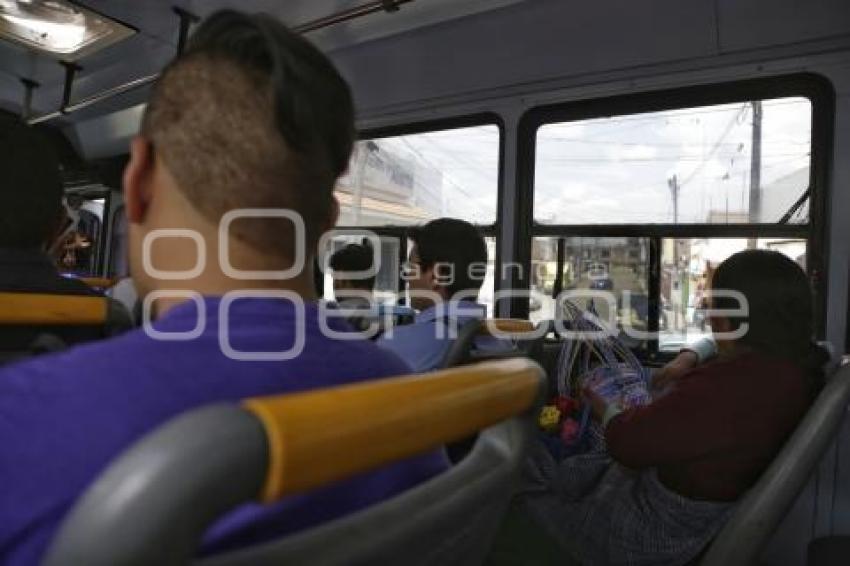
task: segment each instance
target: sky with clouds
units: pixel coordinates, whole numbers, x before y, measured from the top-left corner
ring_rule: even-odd
[[[675,175],[680,183],[678,222],[706,222],[709,215],[733,218],[748,209],[752,148],[753,106],[749,103],[731,104],[544,125],[537,132],[535,179],[535,219],[542,223],[566,224],[633,223],[672,223],[675,215],[669,180]],[[496,221],[499,145],[499,129],[491,125],[404,136],[380,141],[386,145],[442,172],[443,214],[486,224]],[[763,101],[762,136],[762,178],[764,219],[775,223],[806,189],[811,137],[811,104],[804,98],[787,98]]]

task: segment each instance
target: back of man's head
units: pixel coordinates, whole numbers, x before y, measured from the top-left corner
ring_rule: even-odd
[[[368,272],[372,270],[374,258],[374,249],[367,243],[361,244],[348,244],[333,254],[330,259],[330,266],[334,273],[334,285],[339,288],[346,287],[369,291],[373,290],[375,282],[375,276],[360,278],[352,278],[348,275],[355,272]],[[342,278],[336,276],[341,272]]]
[[[348,86],[328,58],[306,40],[269,16],[244,14],[227,10],[212,15],[199,26],[184,53],[166,68],[153,91],[142,125],[142,136],[150,141],[188,203],[209,221],[217,225],[224,214],[237,209],[289,209],[301,215],[306,228],[308,249],[312,249],[328,219],[334,214],[333,193],[334,183],[347,167],[355,136],[353,103]],[[286,257],[293,255],[292,225],[273,219],[253,219],[235,223],[231,234],[254,249]]]
[[[444,265],[449,270],[444,274],[437,275],[451,277],[451,283],[445,286],[446,293],[450,297],[458,293],[478,292],[483,283],[483,278],[478,276],[486,266],[488,259],[486,244],[482,235],[475,226],[462,220],[447,218],[440,218],[411,231],[411,238],[416,246],[420,267],[425,270],[432,268],[439,272]]]
[[[59,163],[53,150],[45,138],[40,134],[16,119],[0,118],[0,248],[34,249],[43,248],[57,231],[62,205],[62,186]]]

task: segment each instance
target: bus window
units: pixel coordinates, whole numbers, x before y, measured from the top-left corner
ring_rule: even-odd
[[[124,207],[123,205],[113,214],[112,227],[112,240],[110,244],[110,276],[117,278],[124,278],[129,276],[129,260],[127,252],[128,240],[128,225]]]
[[[567,237],[563,238],[544,237],[533,240],[532,269],[531,320],[535,322],[554,319],[556,315],[556,294],[584,309],[594,311],[601,320],[611,322],[621,327],[628,324],[637,329],[647,331],[648,317],[649,268],[649,238]],[[603,299],[601,291],[610,293],[610,300]],[[560,280],[557,275],[559,262],[561,266]],[[615,306],[616,312],[610,312],[611,304]]]
[[[103,221],[106,203],[105,198],[87,198],[77,195],[69,195],[66,200],[72,227],[58,244],[57,255],[58,268],[61,272],[73,276],[98,276],[102,259],[102,251]]]
[[[789,222],[806,224],[809,215],[807,201],[795,206],[809,187],[812,119],[811,102],[803,98],[772,99],[544,125],[537,132],[535,203],[535,221],[545,224],[778,224],[790,211]]]
[[[488,259],[487,271],[479,295],[479,302],[487,307],[487,316],[491,318],[495,317],[494,304],[495,281],[496,267],[497,237],[485,237],[485,242],[487,247]]]
[[[405,258],[408,251],[406,229],[439,218],[447,217],[465,220],[479,227],[486,239],[489,261],[479,300],[488,307],[489,315],[493,315],[498,197],[499,193],[501,130],[495,123],[396,135],[370,137],[357,142],[348,171],[338,182],[335,194],[340,203],[339,231],[366,229],[389,238],[381,257]],[[399,291],[399,263],[383,262],[378,277],[388,288],[380,290],[379,295],[387,300],[397,300],[404,297],[403,288]],[[325,297],[330,298],[330,279],[325,277]],[[391,268],[396,270],[394,278],[390,272]],[[401,242],[405,242],[404,250],[400,250]]]
[[[402,259],[406,261],[412,243],[405,238],[383,234],[379,236],[381,245],[380,252],[380,265],[376,277],[374,294],[378,303],[389,305],[407,302],[403,282],[400,276]],[[485,237],[488,253],[488,265],[479,296],[479,302],[487,307],[488,317],[493,317],[496,241],[496,237]],[[331,254],[348,244],[362,242],[362,235],[356,234],[336,236],[329,247]],[[329,270],[325,270],[323,277],[323,297],[327,300],[334,300],[333,279]],[[404,241],[404,250],[400,249]]]
[[[588,106],[566,104],[532,110],[523,120],[535,157],[525,165],[532,179],[533,213],[529,310],[533,320],[556,317],[554,285],[560,278],[562,291],[572,285],[579,289],[612,290],[619,298],[617,315],[601,317],[618,325],[658,332],[646,345],[653,351],[672,351],[711,332],[704,315],[706,290],[711,268],[737,251],[755,247],[779,250],[816,275],[820,253],[806,253],[812,245],[820,246],[816,197],[823,197],[813,155],[817,98],[794,96],[750,98],[729,102],[728,91],[717,88],[723,104],[706,104],[711,92],[699,92],[694,105],[663,109],[666,98],[662,93],[637,100],[617,100],[629,113],[616,115],[600,100]],[[625,309],[621,295],[630,290],[630,302]],[[657,311],[658,321],[648,320]]]
[[[723,261],[735,253],[752,247],[780,251],[806,269],[807,242],[803,239],[786,239],[766,238],[758,239],[753,242],[745,238],[669,238],[662,241],[660,288],[662,316],[670,323],[660,331],[659,346],[662,351],[676,351],[685,345],[710,334],[711,330],[705,315],[705,310],[708,306],[707,292],[713,270]]]
[[[494,224],[496,220],[498,193],[500,133],[496,124],[363,140],[357,142],[347,174],[338,183],[336,194],[341,206],[339,225],[347,227],[367,227],[417,225],[441,217],[459,218],[482,226]]]

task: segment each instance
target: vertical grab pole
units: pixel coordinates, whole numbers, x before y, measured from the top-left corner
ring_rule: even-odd
[[[67,114],[67,109],[70,105],[73,85],[77,72],[81,71],[82,67],[73,62],[61,61],[59,62],[65,69],[65,79],[63,89],[63,96],[59,111],[63,114]]]
[[[28,121],[32,114],[32,105],[34,92],[40,85],[39,83],[30,79],[22,78],[21,81],[25,89],[21,115],[22,120]]]
[[[177,52],[178,56],[184,52],[187,43],[190,29],[193,24],[199,21],[199,17],[191,13],[180,7],[174,6],[173,10],[179,19],[179,26]]]

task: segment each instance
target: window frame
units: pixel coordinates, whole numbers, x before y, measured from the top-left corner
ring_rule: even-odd
[[[107,276],[107,255],[112,242],[108,240],[110,227],[109,214],[113,196],[111,190],[104,185],[97,184],[80,187],[72,186],[63,186],[63,197],[72,195],[89,201],[103,199],[103,213],[97,228],[97,241],[93,251],[91,265],[91,273],[87,276]]]
[[[125,203],[121,202],[112,213],[110,224],[108,265],[106,267],[106,277],[120,278],[129,276],[129,274],[118,275],[116,268],[116,260],[119,256],[123,256],[123,259],[126,264],[129,272],[129,259],[126,247],[118,247],[116,250],[116,235],[118,231],[119,222],[125,222],[125,232],[129,237],[129,222],[126,217],[125,210]]]
[[[357,140],[360,141],[444,131],[469,127],[484,126],[497,126],[499,137],[496,212],[495,222],[488,225],[476,225],[485,238],[492,237],[496,239],[496,256],[494,260],[497,272],[501,261],[501,244],[499,236],[502,224],[504,193],[505,124],[501,116],[494,112],[483,112],[443,118],[390,125],[359,130]],[[339,225],[333,229],[343,234],[348,230],[369,230],[380,236],[396,237],[400,239],[400,266],[407,261],[407,242],[409,233],[417,224],[410,225],[351,226]],[[400,297],[404,296],[404,282],[399,272],[399,287]],[[497,276],[494,280],[494,292],[499,291],[499,279]]]
[[[835,95],[832,85],[824,76],[808,73],[651,91],[540,106],[529,109],[521,117],[518,130],[517,197],[517,232],[513,234],[516,259],[523,268],[523,274],[530,274],[532,239],[539,236],[559,237],[586,236],[609,237],[650,237],[649,328],[657,332],[660,304],[661,240],[665,238],[713,238],[786,237],[807,240],[807,270],[815,292],[815,328],[819,337],[824,337],[825,325],[829,217],[827,203],[833,143]],[[803,97],[809,99],[812,109],[811,156],[809,187],[809,220],[804,224],[541,224],[534,221],[534,197],[537,133],[540,127],[549,124],[743,102],[786,97]],[[510,303],[510,316],[527,317],[530,310],[526,300],[516,299]],[[514,274],[511,278],[511,288],[526,290],[530,288],[530,278]],[[659,357],[658,339],[649,343],[649,358]]]

